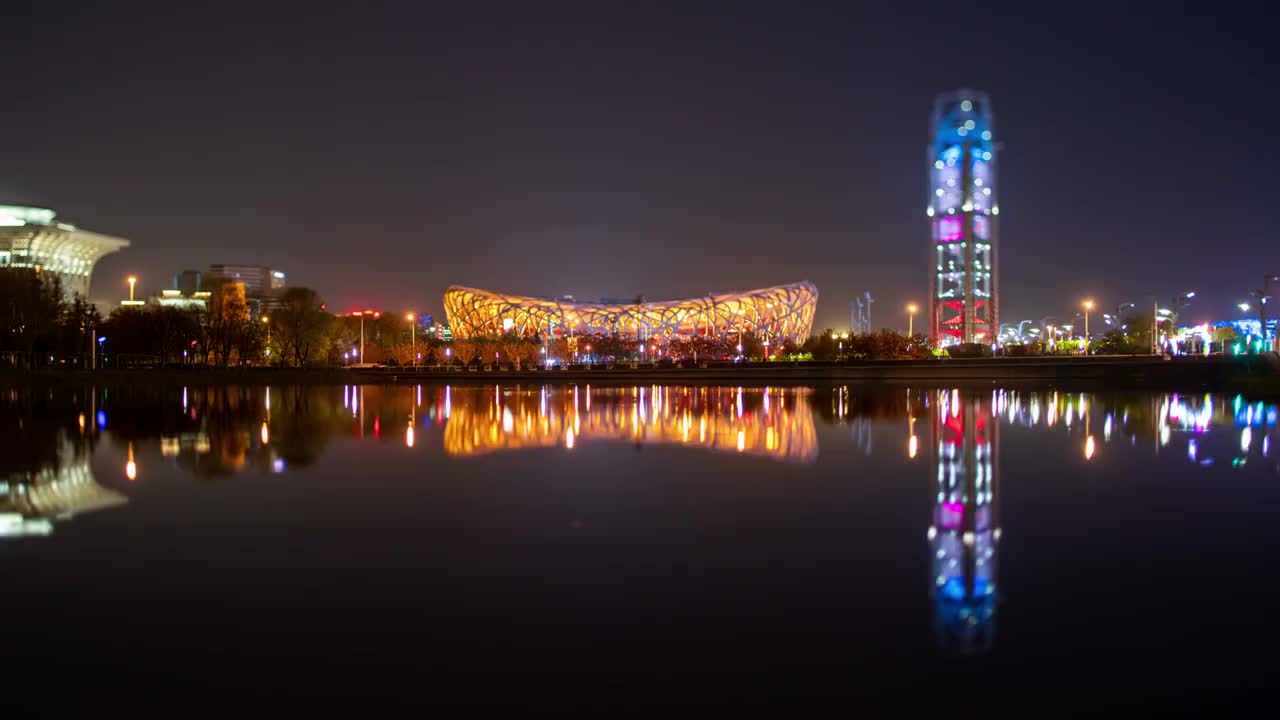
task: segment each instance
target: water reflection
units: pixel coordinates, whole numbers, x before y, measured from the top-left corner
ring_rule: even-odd
[[[1190,463],[1207,468],[1221,462],[1237,468],[1244,467],[1255,454],[1257,460],[1271,460],[1271,435],[1275,433],[1280,406],[1260,401],[1248,401],[1242,395],[1174,394],[1137,396],[1052,392],[1021,392],[998,390],[990,393],[988,406],[991,416],[1001,418],[1005,424],[1045,430],[1056,430],[1078,438],[1080,451],[1085,460],[1092,460],[1114,441],[1150,447],[1155,455],[1170,451],[1182,452]],[[1093,429],[1102,426],[1101,444]]]
[[[946,645],[980,649],[994,612],[995,558],[999,528],[995,510],[1001,427],[1061,438],[1081,462],[1105,465],[1113,455],[1138,451],[1171,456],[1199,470],[1260,466],[1280,472],[1272,453],[1278,405],[1230,394],[1087,394],[1052,391],[899,390],[854,386],[814,388],[641,386],[465,386],[211,387],[7,390],[0,394],[3,464],[0,468],[0,509],[11,534],[50,528],[49,519],[123,503],[131,488],[165,472],[163,464],[201,480],[303,471],[323,459],[331,443],[343,439],[462,459],[545,447],[569,454],[597,445],[671,446],[708,453],[806,463],[818,462],[820,441],[848,445],[869,459],[886,452],[929,464],[933,498],[930,542],[935,559],[933,595]],[[117,471],[95,480],[89,460],[102,440],[118,454]],[[893,426],[901,428],[902,441],[884,443]],[[844,429],[845,435],[820,433],[824,425]]]
[[[572,476],[573,466],[617,462],[621,446],[669,448],[640,460],[659,472],[675,469],[679,492],[711,493],[718,506],[792,515],[763,518],[781,523],[807,515],[784,506],[793,499],[790,482],[707,484],[718,469],[734,464],[734,478],[798,478],[796,499],[822,504],[875,496],[841,493],[854,485],[922,500],[921,481],[927,480],[928,503],[891,522],[909,524],[902,547],[929,548],[927,582],[922,558],[910,591],[928,599],[933,640],[943,655],[988,654],[996,644],[998,605],[1011,579],[998,577],[1002,550],[1006,576],[1029,546],[1027,524],[1004,526],[1000,503],[1003,482],[1032,496],[1043,489],[1042,463],[1064,464],[1071,478],[1137,467],[1190,474],[1280,472],[1272,453],[1278,406],[1236,395],[1186,394],[1085,394],[1056,391],[921,389],[845,386],[811,388],[639,386],[472,385],[396,387],[193,387],[146,391],[135,388],[0,391],[0,536],[48,535],[61,522],[88,512],[123,506],[136,493],[134,505],[74,527],[108,533],[132,513],[170,512],[142,501],[147,489],[184,477],[203,483],[242,482],[250,501],[236,508],[253,507],[263,487],[253,476],[296,475],[299,482],[281,484],[322,509],[335,493],[325,474],[366,481],[370,468],[400,475],[377,489],[418,500],[419,467],[437,490],[455,491],[465,480],[500,466],[527,473],[531,482],[501,487],[539,495],[510,502],[554,505],[552,512],[529,513],[533,519],[558,513],[567,493],[600,492],[600,484]],[[378,492],[368,493],[373,511],[351,522],[407,523],[407,543],[438,522],[427,512],[382,512]],[[663,511],[633,507],[637,496],[623,493],[615,519]],[[680,534],[684,517],[651,531],[660,541]],[[502,462],[538,448],[554,463]],[[201,493],[201,502],[235,492],[221,486]],[[670,457],[681,452],[702,457],[682,467]],[[522,512],[505,517],[505,525],[520,531]],[[545,483],[550,465],[569,482]],[[640,556],[660,566],[664,556],[645,549]],[[761,519],[753,515],[741,522],[755,533]],[[774,460],[779,463],[742,463],[738,456]],[[671,486],[653,486],[645,495],[667,492]],[[1125,508],[1140,519],[1146,506]],[[927,634],[923,617],[914,626]],[[598,537],[612,542],[607,528]]]
[[[581,443],[619,441],[637,445],[677,445],[723,453],[742,453],[781,460],[809,462],[817,458],[817,440],[808,389],[675,387],[661,386],[618,388],[571,387],[555,388],[453,388],[451,392],[451,414],[444,429],[443,448],[449,456],[476,456],[494,452],[563,446],[571,450]]]
[[[996,556],[1001,534],[996,505],[1000,421],[994,413],[997,401],[980,394],[941,390],[933,394],[931,465],[933,472],[934,497],[931,521],[927,534],[932,554],[931,596],[933,601],[935,630],[941,650],[961,654],[983,653],[991,648],[994,635],[997,593]]]
[[[102,422],[90,423],[86,417],[100,417],[92,404],[92,398],[75,393],[58,398],[11,391],[0,405],[4,420],[0,428],[0,537],[43,536],[53,532],[55,522],[64,522],[82,514],[123,505],[128,501],[124,495],[97,483],[90,461]],[[81,410],[80,404],[88,398],[90,404]]]

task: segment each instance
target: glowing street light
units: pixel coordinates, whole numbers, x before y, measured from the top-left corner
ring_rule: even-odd
[[[135,287],[138,280],[136,276],[131,275],[127,277],[127,281],[129,285],[130,291],[129,301],[131,303],[135,302]]]
[[[411,328],[411,350],[416,352],[416,334],[415,313],[407,313],[405,317]],[[416,368],[417,363],[416,356],[412,365]]]
[[[128,445],[128,456],[125,468],[125,473],[128,480],[133,481],[137,479],[137,466],[134,457],[134,447],[132,442],[130,441]]]
[[[909,317],[909,323],[908,340],[913,334],[913,324],[914,316],[918,310],[918,306],[913,303],[907,305],[906,309]]]
[[[1088,353],[1089,335],[1089,329],[1088,325],[1089,317],[1089,312],[1094,308],[1094,300],[1088,299],[1083,302],[1084,314],[1084,319],[1085,323],[1084,328],[1084,334],[1082,346],[1083,352],[1087,355]]]
[[[1238,308],[1243,312],[1248,312],[1252,307],[1247,303],[1239,303]]]
[[[360,331],[359,358],[358,362],[363,365],[364,337],[364,316],[367,314],[373,314],[369,311],[354,311],[350,315],[360,317]]]
[[[263,315],[260,319],[262,323],[266,326],[266,345],[265,354],[269,359],[270,355],[271,333],[271,328],[268,315]]]

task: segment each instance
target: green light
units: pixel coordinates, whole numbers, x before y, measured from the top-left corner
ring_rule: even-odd
[[[21,226],[29,223],[34,224],[47,225],[51,223],[55,215],[54,211],[42,208],[20,206],[0,205],[0,226]]]

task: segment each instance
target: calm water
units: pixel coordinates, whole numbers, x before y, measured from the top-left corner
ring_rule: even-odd
[[[0,577],[8,653],[118,668],[153,662],[407,664],[483,670],[749,670],[781,677],[831,671],[895,681],[933,677],[945,687],[1191,683],[1182,692],[1265,682],[1280,632],[1277,616],[1280,489],[1276,406],[1231,395],[1137,395],[942,389],[503,386],[128,389],[3,391],[3,482],[0,486]]]

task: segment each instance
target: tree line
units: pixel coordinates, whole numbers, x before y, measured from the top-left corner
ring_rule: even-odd
[[[930,350],[922,335],[907,337],[889,330],[863,335],[840,334],[830,329],[799,344],[774,340],[751,331],[720,336],[669,337],[641,339],[606,333],[554,337],[503,335],[442,342],[424,332],[413,332],[405,318],[392,313],[360,317],[331,314],[318,292],[302,286],[285,289],[268,310],[255,314],[242,293],[226,291],[217,279],[208,284],[209,298],[205,307],[130,305],[118,307],[105,318],[81,296],[66,298],[56,276],[24,269],[1,269],[0,274],[0,351],[15,351],[35,357],[42,353],[60,353],[85,359],[95,338],[99,338],[100,365],[142,356],[157,364],[194,364],[220,366],[270,365],[295,367],[344,365],[361,361],[392,365],[499,363],[525,368],[550,361],[558,364],[649,361],[816,360],[823,361],[928,357]]]

